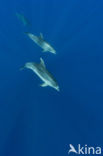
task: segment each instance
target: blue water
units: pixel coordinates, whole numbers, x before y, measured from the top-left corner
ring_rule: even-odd
[[[103,0],[97,0],[54,0],[51,1],[47,0],[1,0],[0,3],[0,156],[67,156],[68,152],[69,144],[72,144],[76,146],[80,143],[82,145],[88,144],[88,146],[103,146]],[[60,93],[50,87],[40,88],[41,81],[32,71],[28,70],[19,71],[20,67],[29,61],[40,62],[40,56],[44,59],[47,69],[54,75],[58,82],[60,87]],[[24,33],[27,31],[39,36],[40,32],[42,32],[46,40],[53,45],[57,52],[57,56],[49,53],[42,53],[42,49],[30,40]],[[28,26],[24,26],[22,22],[16,16],[16,12],[24,14],[32,24]]]

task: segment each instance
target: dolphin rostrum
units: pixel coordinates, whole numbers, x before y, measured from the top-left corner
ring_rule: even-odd
[[[43,52],[50,52],[54,54],[56,54],[56,50],[47,42],[44,40],[43,35],[41,32],[39,37],[34,35],[34,34],[27,32],[26,31],[27,36],[32,40],[39,46],[43,49]]]
[[[57,90],[58,91],[60,91],[59,87],[55,79],[54,78],[51,74],[51,72],[50,74],[46,68],[45,64],[42,58],[40,58],[40,63],[39,64],[32,62],[27,62],[24,66],[24,67],[20,69],[26,68],[30,69],[39,76],[39,77],[43,82],[44,83],[39,86],[43,87],[49,86]]]

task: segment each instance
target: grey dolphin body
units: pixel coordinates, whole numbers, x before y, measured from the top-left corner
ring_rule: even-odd
[[[31,62],[26,63],[24,67],[25,68],[31,69],[32,71],[38,75],[38,76],[44,83],[39,86],[44,87],[49,86],[57,90],[58,91],[59,91],[59,87],[56,80],[55,79],[51,74],[51,72],[50,74],[46,68],[45,64],[42,58],[40,58],[40,64],[35,63]]]
[[[44,40],[42,33],[41,32],[39,37],[34,35],[34,34],[26,32],[27,36],[32,40],[39,46],[43,49],[43,52],[50,52],[54,54],[56,54],[56,52],[54,48],[47,42]]]
[[[26,17],[22,14],[18,13],[16,13],[16,15],[18,18],[19,19],[20,19],[25,26],[28,25],[30,25],[30,23]]]

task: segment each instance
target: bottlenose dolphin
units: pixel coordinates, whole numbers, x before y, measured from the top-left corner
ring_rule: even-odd
[[[39,37],[34,35],[34,34],[28,32],[24,33],[27,34],[28,37],[32,40],[39,46],[43,49],[43,52],[50,52],[54,54],[56,54],[56,52],[54,48],[47,42],[44,40],[43,35],[41,32]]]
[[[18,18],[19,19],[20,19],[25,26],[28,25],[30,25],[30,23],[26,17],[22,14],[18,13],[16,13],[16,15]]]
[[[50,74],[46,68],[45,64],[42,58],[40,58],[40,63],[39,64],[32,62],[28,62],[25,64],[23,68],[20,69],[22,69],[26,68],[30,69],[35,73],[37,74],[39,78],[43,81],[43,82],[44,83],[39,86],[43,87],[49,86],[57,90],[58,91],[60,91],[59,87],[56,80],[55,79],[51,74],[51,72]]]

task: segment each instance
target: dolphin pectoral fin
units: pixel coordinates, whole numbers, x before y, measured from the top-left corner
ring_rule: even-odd
[[[46,67],[43,59],[41,57],[40,59],[40,64],[44,67]]]
[[[49,86],[45,83],[44,83],[39,86],[44,87]]]
[[[44,34],[40,33],[40,39],[44,40],[43,39],[43,35]]]

